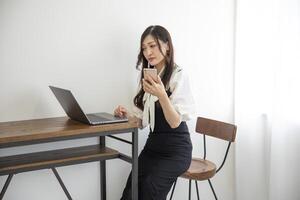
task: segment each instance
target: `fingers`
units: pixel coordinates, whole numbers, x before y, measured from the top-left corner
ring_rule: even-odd
[[[151,86],[152,88],[151,84],[147,83],[149,82],[143,79],[143,88],[145,92],[150,93],[151,93]]]
[[[142,82],[143,80],[143,86],[149,88],[151,87],[151,85],[148,81],[148,80],[143,79]]]
[[[114,110],[114,115],[120,117],[125,117],[127,114],[127,109],[124,107],[120,105]]]
[[[162,84],[162,82],[160,76],[157,76],[158,83],[161,84]]]
[[[126,108],[122,107],[120,107],[120,109],[121,115],[125,116],[127,113],[127,112]]]
[[[152,76],[148,75],[147,75],[143,78],[147,81],[148,81],[153,85],[158,82],[155,80],[158,78],[154,79]]]

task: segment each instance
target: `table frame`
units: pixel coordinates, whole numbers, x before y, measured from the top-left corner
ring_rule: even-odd
[[[131,157],[120,152],[116,155],[118,156],[98,158],[100,162],[100,193],[101,191],[100,200],[106,200],[107,195],[106,192],[106,160],[117,158],[121,159],[132,164],[132,196],[134,200],[138,200],[138,125],[133,122],[118,123],[106,125],[91,126],[74,121],[64,117],[57,117],[59,118],[38,119],[13,122],[0,122],[0,149],[4,148],[22,146],[41,143],[60,141],[67,140],[94,137],[99,137],[99,144],[100,148],[106,148],[106,136],[120,141],[132,145],[131,153]],[[1,173],[2,166],[0,165],[0,176],[8,175],[0,194],[0,200],[2,200],[7,189],[14,175],[18,173],[29,171],[33,171],[47,168],[51,169],[69,200],[73,199],[72,198],[57,171],[55,167],[70,165],[95,161],[96,160],[81,160],[79,161],[75,161],[70,164],[70,162],[63,162],[58,165],[49,164],[40,168],[25,169],[21,168]],[[128,141],[115,136],[116,134],[131,133],[132,135],[132,140]],[[8,157],[0,157],[0,163],[1,165],[1,159],[5,159]],[[46,152],[37,152],[46,155]],[[15,158],[11,154],[9,158]],[[27,154],[29,157],[31,154]]]

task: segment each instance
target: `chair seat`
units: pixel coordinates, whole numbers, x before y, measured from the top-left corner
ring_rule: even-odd
[[[189,168],[185,173],[180,176],[183,178],[191,179],[193,180],[197,180],[201,181],[202,180],[206,180],[211,178],[215,175],[216,171],[216,166],[213,162],[206,160],[198,158],[193,158],[191,162],[191,164]]]

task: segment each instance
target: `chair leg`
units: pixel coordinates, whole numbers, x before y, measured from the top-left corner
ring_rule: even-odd
[[[173,185],[173,186],[170,198],[169,200],[171,200],[172,199],[175,188],[176,187],[177,179],[176,179]]]
[[[199,194],[197,181],[195,179],[195,185],[197,193],[197,199],[200,200]]]
[[[216,200],[218,200],[218,199],[215,192],[211,182],[209,178],[208,181],[213,193]]]
[[[192,180],[190,178],[189,181],[189,198],[188,196],[189,200],[191,200],[191,184]]]

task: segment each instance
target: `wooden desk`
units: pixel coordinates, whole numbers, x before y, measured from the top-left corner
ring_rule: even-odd
[[[101,200],[106,200],[106,160],[111,159],[119,158],[125,161],[132,163],[132,191],[133,199],[138,200],[138,125],[132,122],[110,124],[108,125],[91,126],[74,121],[66,117],[53,118],[29,120],[12,122],[4,122],[0,123],[0,149],[10,147],[21,146],[40,143],[67,140],[80,138],[99,137],[99,145],[93,145],[61,149],[16,155],[12,155],[4,157],[0,157],[0,176],[9,175],[0,194],[0,200],[2,199],[9,184],[13,176],[18,173],[43,169],[52,169],[55,175],[68,198],[72,199],[57,171],[56,167],[76,164],[96,161],[100,161],[100,178]],[[125,155],[113,149],[106,147],[105,140],[106,136],[128,143],[132,145],[132,153],[131,157]],[[132,141],[128,141],[117,137],[114,135],[132,132]]]

